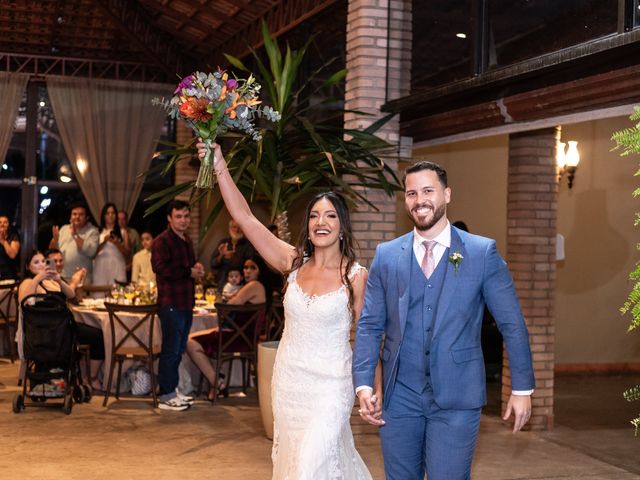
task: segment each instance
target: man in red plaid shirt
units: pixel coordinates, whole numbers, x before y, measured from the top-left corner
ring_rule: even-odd
[[[159,397],[159,408],[167,410],[182,411],[188,409],[193,402],[193,398],[181,394],[177,389],[179,380],[178,369],[186,345],[192,322],[195,280],[204,277],[204,266],[196,260],[192,242],[186,233],[190,224],[190,211],[188,203],[180,200],[172,200],[167,207],[168,229],[155,238],[152,247],[152,266],[157,278],[159,313],[162,331],[162,348],[160,356],[158,371]]]

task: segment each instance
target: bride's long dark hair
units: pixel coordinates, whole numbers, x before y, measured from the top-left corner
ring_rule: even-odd
[[[284,272],[285,278],[291,272],[300,268],[308,258],[312,256],[315,248],[309,237],[309,233],[308,228],[311,212],[314,206],[319,200],[324,199],[328,200],[333,206],[337,213],[340,224],[340,251],[341,255],[339,268],[342,273],[342,282],[348,290],[349,306],[350,313],[352,318],[354,317],[354,293],[352,284],[349,275],[352,267],[356,261],[356,246],[352,231],[350,216],[346,201],[342,195],[336,192],[330,191],[317,194],[309,202],[305,212],[301,230],[296,245],[297,255],[293,262],[290,270]]]

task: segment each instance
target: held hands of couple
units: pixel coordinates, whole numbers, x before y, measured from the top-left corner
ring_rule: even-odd
[[[375,426],[381,426],[385,424],[385,422],[382,418],[382,401],[381,394],[374,394],[372,389],[368,388],[364,388],[357,393],[360,405],[359,412],[362,419]]]
[[[514,395],[512,394],[508,402],[503,419],[506,420],[510,418],[512,411],[514,415],[514,421],[513,432],[514,434],[521,430],[525,424],[529,421],[532,409],[531,404],[531,395]]]

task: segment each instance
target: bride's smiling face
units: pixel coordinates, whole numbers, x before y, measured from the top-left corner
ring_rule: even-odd
[[[315,247],[327,247],[338,242],[341,229],[340,221],[336,210],[331,201],[326,198],[320,198],[312,207],[309,215],[308,230],[309,239]]]

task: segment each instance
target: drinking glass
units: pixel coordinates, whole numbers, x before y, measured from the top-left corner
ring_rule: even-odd
[[[216,293],[214,288],[207,288],[205,294],[205,298],[209,306],[213,306],[215,302],[216,298]]]
[[[135,287],[130,284],[125,287],[124,291],[124,295],[127,301],[130,302],[132,301],[135,295]]]
[[[117,284],[113,284],[111,287],[110,293],[112,298],[114,302],[116,302],[120,294],[120,290],[118,285]]]
[[[200,284],[196,284],[195,287],[195,297],[197,300],[201,300],[203,296],[203,286]]]

